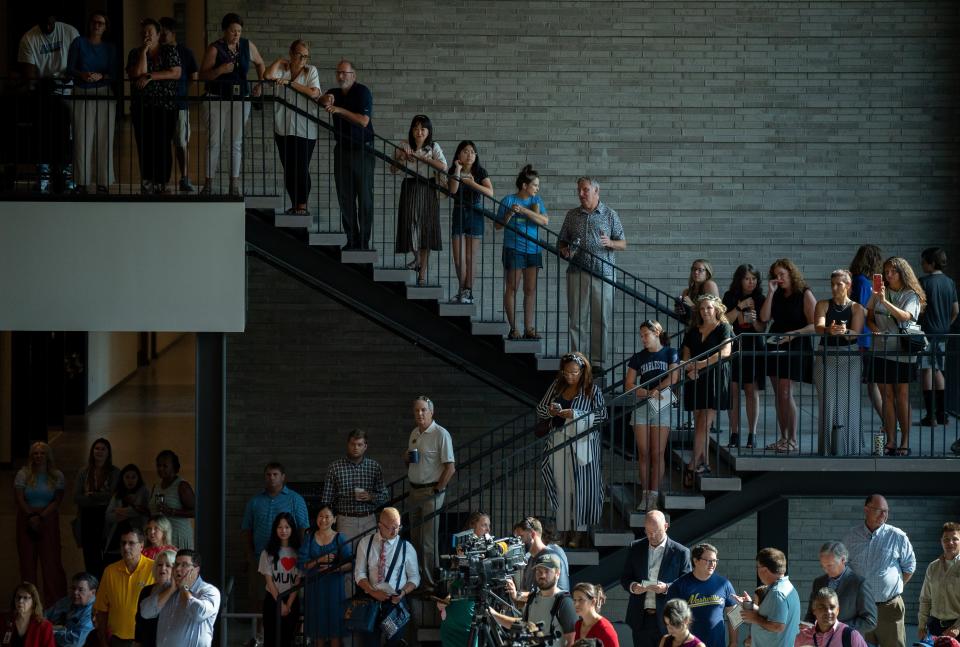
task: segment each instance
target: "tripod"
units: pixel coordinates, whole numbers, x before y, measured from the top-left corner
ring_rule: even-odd
[[[475,600],[473,617],[471,621],[469,637],[467,643],[468,647],[503,647],[507,645],[502,637],[499,625],[490,613],[491,605],[496,602],[500,602],[512,609],[516,610],[513,606],[495,594],[487,587],[483,587],[479,599]]]

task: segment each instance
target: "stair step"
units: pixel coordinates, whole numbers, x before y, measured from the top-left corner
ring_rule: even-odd
[[[509,326],[506,322],[488,321],[474,321],[472,324],[472,333],[475,335],[505,336],[509,331]]]
[[[313,224],[313,216],[309,215],[288,215],[281,212],[277,214],[275,211],[274,224],[276,227],[289,228],[310,228]]]
[[[321,232],[319,233],[311,233],[309,236],[309,244],[312,246],[330,246],[341,247],[346,244],[347,240],[345,233],[335,232]]]
[[[537,357],[537,369],[540,371],[557,371],[560,363],[560,357]]]
[[[635,538],[634,532],[618,531],[595,530],[593,533],[593,540],[594,546],[600,547],[605,546],[621,547],[629,545]]]
[[[375,282],[388,282],[408,284],[415,281],[416,277],[416,273],[412,270],[405,268],[381,268],[374,268],[374,273],[373,277]]]
[[[378,260],[378,252],[375,250],[341,250],[341,262],[347,264],[367,264],[374,265]]]
[[[705,492],[708,491],[741,491],[741,479],[738,477],[727,477],[701,476],[699,479],[700,490]]]
[[[565,553],[567,557],[570,566],[593,566],[599,564],[599,551],[592,549],[565,549]]]
[[[542,348],[542,344],[541,340],[512,340],[504,339],[504,352],[508,354],[535,354],[541,352]]]
[[[244,196],[244,203],[246,208],[255,209],[277,210],[283,208],[283,198],[280,196]]]
[[[443,298],[443,288],[440,286],[422,286],[408,285],[406,297],[410,300],[433,300],[438,301]]]
[[[439,303],[439,316],[444,317],[473,317],[476,313],[476,305],[474,304],[446,303]]]
[[[681,509],[692,510],[700,510],[705,509],[705,499],[702,495],[694,494],[685,494],[662,493],[663,503],[663,507],[668,510],[677,510]]]

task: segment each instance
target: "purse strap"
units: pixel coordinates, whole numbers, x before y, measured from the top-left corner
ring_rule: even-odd
[[[394,569],[401,551],[405,562],[405,558],[407,542],[401,538],[399,541],[402,544],[395,549],[393,558],[383,581],[389,583]],[[370,570],[370,554],[374,537],[376,535],[371,535],[368,544],[366,552],[366,559],[368,578]],[[400,575],[403,569],[397,572],[397,585],[396,590],[399,590]]]

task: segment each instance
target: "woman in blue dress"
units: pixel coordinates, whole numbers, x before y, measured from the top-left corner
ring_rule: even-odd
[[[305,635],[314,640],[317,647],[326,646],[337,647],[341,646],[341,638],[347,634],[342,619],[342,603],[345,598],[345,574],[352,570],[352,549],[347,537],[333,529],[335,521],[334,509],[328,504],[322,504],[316,516],[316,527],[305,538],[299,554],[299,561],[302,577],[306,579],[305,612]]]

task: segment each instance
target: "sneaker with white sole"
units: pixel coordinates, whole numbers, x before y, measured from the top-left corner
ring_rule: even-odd
[[[194,186],[189,179],[189,178],[184,176],[180,178],[179,184],[178,186],[180,191],[183,192],[191,193],[195,191],[195,187]]]
[[[460,304],[473,304],[474,300],[471,289],[464,289],[460,296]]]
[[[459,291],[448,301],[452,304],[457,304],[461,303],[461,302],[463,291]]]

